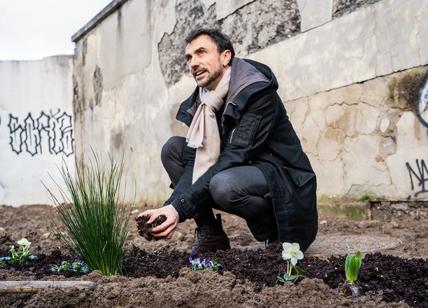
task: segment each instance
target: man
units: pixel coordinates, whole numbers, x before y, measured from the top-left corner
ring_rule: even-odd
[[[315,238],[317,230],[316,187],[315,175],[289,120],[282,102],[276,92],[278,86],[275,76],[266,65],[250,60],[235,58],[233,46],[227,36],[214,29],[196,29],[186,39],[185,55],[188,68],[196,81],[197,87],[191,96],[182,103],[177,114],[177,119],[189,126],[187,137],[171,137],[163,147],[161,155],[162,162],[172,182],[173,194],[161,208],[148,210],[139,215],[150,215],[149,224],[160,215],[165,215],[167,220],[152,231],[157,238],[170,238],[178,223],[194,217],[197,226],[197,237],[191,249],[192,253],[231,248],[229,240],[222,227],[220,215],[214,216],[213,208],[240,216],[245,219],[250,230],[258,241],[298,242],[302,250],[306,249]]]

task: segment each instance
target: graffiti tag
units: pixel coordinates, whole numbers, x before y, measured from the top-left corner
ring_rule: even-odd
[[[416,189],[418,190],[414,193],[414,197],[417,197],[419,194],[428,192],[428,168],[424,160],[420,159],[422,160],[416,159],[416,167],[414,170],[411,166],[409,162],[406,162],[406,166],[409,173],[410,180],[411,184],[411,189],[412,191]]]
[[[55,115],[51,112],[49,115],[42,111],[37,117],[30,113],[22,120],[12,114],[9,114],[9,121],[8,125],[10,137],[10,144],[12,151],[19,155],[24,152],[26,152],[33,156],[43,153],[43,138],[47,141],[47,147],[50,154],[63,154],[68,157],[74,153],[73,123],[72,116],[65,112],[58,111]]]
[[[416,109],[416,114],[418,118],[423,125],[428,128],[428,73],[423,83],[423,85],[420,91],[420,93],[418,103]]]

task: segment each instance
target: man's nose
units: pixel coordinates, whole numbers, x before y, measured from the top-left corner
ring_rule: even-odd
[[[197,59],[193,58],[192,58],[189,63],[189,67],[191,71],[195,69],[199,66],[199,61]]]

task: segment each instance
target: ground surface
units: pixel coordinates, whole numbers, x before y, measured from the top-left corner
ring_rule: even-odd
[[[296,285],[276,286],[270,277],[275,277],[281,270],[281,260],[274,248],[266,250],[263,244],[254,241],[244,222],[236,217],[223,215],[225,229],[235,250],[214,255],[226,269],[220,274],[210,271],[194,272],[188,268],[186,252],[194,239],[194,225],[190,221],[180,225],[170,241],[147,241],[137,234],[136,227],[133,223],[124,270],[127,276],[103,277],[95,272],[79,277],[49,276],[34,268],[15,269],[0,267],[0,280],[61,279],[91,280],[97,282],[97,288],[82,292],[54,290],[46,290],[33,295],[0,295],[0,306],[60,307],[65,306],[133,306],[154,307],[161,306],[222,307],[237,306],[274,307],[283,306],[304,307],[335,306],[380,307],[407,306],[403,301],[397,303],[401,298],[413,306],[424,306],[424,300],[412,293],[417,291],[428,292],[428,270],[427,261],[416,258],[426,258],[428,251],[428,226],[426,218],[406,216],[382,218],[382,220],[353,220],[321,215],[317,241],[309,249],[302,264],[306,267],[308,277]],[[49,257],[58,256],[58,248],[65,256],[70,254],[61,244],[59,237],[60,229],[54,208],[39,205],[16,208],[0,207],[0,252],[0,256],[6,255],[9,245],[24,236],[32,242],[32,253],[45,254]],[[362,287],[366,291],[363,297],[353,298],[345,294],[341,287],[343,255],[358,249],[367,253],[361,275]],[[392,276],[384,277],[384,272],[377,276],[376,271],[388,271]],[[414,259],[407,262],[387,255]],[[390,264],[391,268],[381,269],[384,264]],[[407,276],[408,272],[413,272],[414,276]],[[372,254],[378,250],[383,254]],[[386,288],[377,290],[378,285]]]

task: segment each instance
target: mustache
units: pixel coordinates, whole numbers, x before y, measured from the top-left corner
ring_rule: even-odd
[[[195,69],[191,71],[192,75],[195,76],[199,73],[207,71],[205,68],[197,68],[199,69]]]

